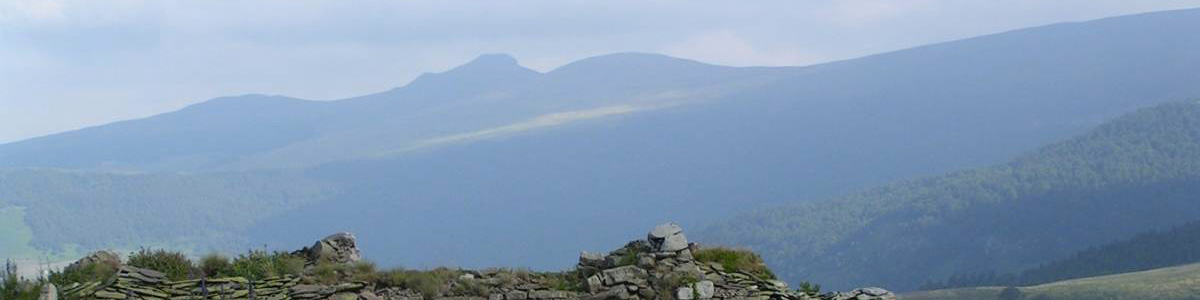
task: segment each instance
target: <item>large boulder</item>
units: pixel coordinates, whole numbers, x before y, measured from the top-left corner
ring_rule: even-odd
[[[359,249],[356,244],[356,238],[353,234],[346,232],[331,235],[317,242],[311,247],[305,248],[296,252],[307,258],[309,262],[314,264],[323,261],[337,263],[351,263],[361,261],[361,254]]]
[[[655,228],[648,233],[647,239],[650,243],[653,249],[662,252],[674,252],[689,248],[688,241],[681,227],[672,222],[656,226]]]
[[[122,261],[119,255],[111,251],[102,250],[94,252],[72,263],[64,268],[65,271],[78,270],[96,265],[115,271],[121,267]]]

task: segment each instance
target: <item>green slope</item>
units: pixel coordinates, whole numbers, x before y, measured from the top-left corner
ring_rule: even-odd
[[[1049,300],[1142,300],[1146,299],[1165,300],[1187,300],[1200,299],[1200,263],[1145,271],[1076,279],[1020,288],[1026,299]],[[908,300],[969,300],[996,299],[1002,287],[979,287],[916,292],[903,295],[899,299]]]
[[[229,173],[190,175],[182,174],[118,174],[38,169],[0,170],[0,199],[6,199],[0,205],[24,207],[18,210],[6,209],[0,218],[0,229],[17,233],[3,235],[6,249],[10,238],[15,246],[24,242],[42,251],[61,252],[69,245],[81,245],[84,251],[107,248],[127,248],[138,245],[172,245],[180,249],[203,244],[200,250],[248,247],[242,233],[256,221],[325,197],[333,191],[330,185],[312,180],[295,173],[282,172]],[[9,251],[15,254],[29,254],[25,248]],[[17,218],[24,214],[24,220]]]
[[[26,225],[24,220],[25,212],[23,207],[0,207],[0,259],[6,258],[25,257],[36,257],[37,253],[36,249],[30,246],[33,236],[33,230]]]
[[[882,285],[898,290],[913,289],[928,280],[945,278],[949,275],[982,271],[1015,272],[1090,246],[1110,242],[1152,229],[1176,225],[1182,221],[1200,219],[1200,134],[1200,104],[1189,102],[1165,104],[1133,113],[1107,123],[1079,137],[1042,148],[1001,165],[900,182],[829,201],[774,208],[751,213],[712,226],[703,236],[732,244],[749,245],[762,253],[787,278],[802,278],[839,287],[854,285]]]
[[[922,289],[943,289],[959,287],[1025,285],[1034,285],[1070,279],[1140,271],[1200,262],[1200,252],[1195,250],[1200,248],[1200,222],[1191,222],[1165,230],[1155,230],[1140,234],[1132,238],[1101,246],[1089,248],[1065,258],[1046,263],[1035,268],[1012,274],[998,275],[992,273],[959,275],[942,282],[922,287]]]

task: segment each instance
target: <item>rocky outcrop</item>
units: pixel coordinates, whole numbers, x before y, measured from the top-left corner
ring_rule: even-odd
[[[361,260],[361,253],[357,246],[357,238],[351,233],[344,232],[331,235],[321,240],[316,242],[313,246],[302,249],[293,253],[307,258],[311,264],[322,261],[337,263],[353,263]]]
[[[841,292],[832,294],[828,298],[832,300],[896,300],[897,298],[892,292],[878,287],[869,287],[867,288],[862,288],[847,292]]]
[[[787,283],[739,270],[728,270],[719,263],[696,261],[692,251],[698,251],[701,246],[689,242],[680,227],[672,222],[655,227],[649,232],[646,240],[632,241],[623,247],[607,253],[581,253],[577,268],[585,277],[587,291],[592,294],[590,299],[664,299],[673,298],[678,300],[731,299],[785,300],[806,299],[815,299],[819,296],[788,289]]]
[[[843,293],[818,294],[790,289],[787,283],[774,279],[770,272],[756,272],[743,266],[725,266],[711,258],[698,244],[690,243],[678,225],[669,223],[654,227],[643,240],[632,241],[617,249],[604,253],[582,252],[574,271],[542,273],[509,269],[408,271],[390,274],[352,274],[349,268],[329,268],[330,264],[350,264],[362,259],[354,235],[347,233],[334,234],[291,254],[308,259],[308,268],[303,275],[290,275],[251,280],[242,277],[212,278],[171,281],[161,272],[121,265],[118,257],[110,252],[98,252],[73,264],[68,268],[82,268],[92,264],[115,264],[116,275],[105,281],[78,283],[56,289],[52,286],[43,294],[45,300],[68,299],[125,300],[145,299],[150,300],[383,300],[649,300],[653,299],[694,300],[896,300],[894,294],[879,288],[865,288]],[[388,281],[382,276],[397,276],[401,278]]]

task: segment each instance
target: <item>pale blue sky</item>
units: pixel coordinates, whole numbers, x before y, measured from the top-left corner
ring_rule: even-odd
[[[654,52],[725,65],[807,65],[1032,26],[1160,10],[1200,7],[1200,0],[1038,0],[712,1],[580,0],[441,1],[186,1],[0,0],[0,143],[164,112],[213,97],[251,93],[278,94],[318,100],[345,98],[400,86],[423,72],[445,70],[483,53],[510,53],[528,67],[545,71],[573,60],[599,54],[629,51]]]

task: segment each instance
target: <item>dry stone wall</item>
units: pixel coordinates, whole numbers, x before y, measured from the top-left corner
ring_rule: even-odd
[[[377,282],[348,280],[334,284],[314,284],[309,275],[272,277],[254,281],[241,277],[169,281],[162,272],[119,265],[119,258],[108,252],[100,252],[85,258],[72,266],[77,267],[91,263],[118,264],[118,274],[105,281],[77,283],[61,287],[50,286],[41,300],[76,299],[117,300],[454,300],[814,300],[896,300],[895,294],[879,288],[865,288],[843,293],[813,294],[791,289],[785,282],[711,261],[703,262],[695,258],[701,246],[689,242],[679,225],[668,223],[653,228],[645,239],[632,241],[617,249],[606,253],[581,252],[575,271],[552,275],[499,269],[481,270],[455,270],[456,278],[443,282],[432,292],[400,287],[380,287]],[[355,237],[348,233],[337,233],[291,254],[307,258],[310,270],[320,262],[340,264],[353,263],[362,259]],[[564,280],[573,278],[577,284],[564,284]]]

